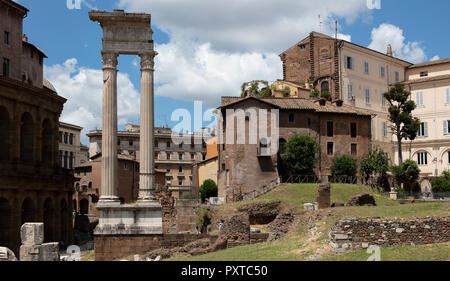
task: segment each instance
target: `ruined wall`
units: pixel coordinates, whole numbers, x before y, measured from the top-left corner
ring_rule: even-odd
[[[197,226],[197,210],[201,204],[201,200],[177,200],[175,204],[176,212],[176,227],[177,233],[185,233],[196,234],[198,233]]]
[[[422,219],[399,220],[393,219],[367,218],[348,218],[338,221],[329,234],[329,244],[335,252],[344,252],[365,249],[373,245],[384,247],[407,245],[417,245],[443,243],[450,242],[450,217],[438,218],[427,217]]]

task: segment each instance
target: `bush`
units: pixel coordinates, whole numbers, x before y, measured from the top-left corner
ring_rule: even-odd
[[[357,171],[357,164],[356,159],[348,155],[342,155],[344,156],[334,158],[333,163],[331,168],[332,172],[332,176],[339,179],[344,178],[346,178],[348,182],[349,181],[354,178],[356,177]]]
[[[439,193],[440,192],[450,192],[450,172],[446,171],[439,177],[436,177],[433,182],[432,184],[432,188],[433,192]]]
[[[291,175],[309,175],[313,173],[314,164],[317,162],[316,155],[319,148],[315,140],[308,136],[304,135],[295,135],[288,140],[285,145],[286,151],[285,155],[283,155],[283,166],[287,171]]]
[[[326,91],[325,91],[321,93],[320,96],[320,97],[325,99],[331,101],[332,98],[330,93]]]
[[[377,178],[377,184],[380,186],[384,186],[383,182],[386,178],[387,174],[386,174],[389,169],[389,159],[387,153],[377,148],[371,151],[367,154],[365,154],[361,160],[360,165],[360,170],[359,168],[360,173],[364,178],[366,184],[372,175]]]
[[[200,187],[199,191],[200,193],[202,202],[205,202],[206,199],[213,197],[217,197],[218,195],[218,189],[217,185],[213,180],[209,179],[208,179],[204,181],[204,182]]]
[[[402,184],[403,182],[405,191],[414,191],[415,184],[418,178],[419,178],[420,170],[417,163],[415,161],[411,160],[406,160],[402,165],[398,166],[392,166],[390,169],[391,171],[394,175],[398,185]]]
[[[206,233],[206,229],[207,227],[211,222],[211,220],[209,216],[209,212],[207,209],[203,208],[199,208],[197,211],[197,229],[198,229],[200,233]]]
[[[313,99],[315,99],[319,98],[320,94],[320,91],[316,88],[311,92],[310,97]]]

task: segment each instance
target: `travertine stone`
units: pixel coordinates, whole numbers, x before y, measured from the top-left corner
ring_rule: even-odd
[[[17,259],[14,253],[9,249],[5,247],[0,247],[0,261],[17,261]]]
[[[44,241],[44,224],[42,223],[26,223],[22,225],[21,230],[21,239],[22,245],[39,245],[43,243]]]

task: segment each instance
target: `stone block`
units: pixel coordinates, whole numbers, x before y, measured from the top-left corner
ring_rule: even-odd
[[[321,184],[318,189],[318,192],[319,194],[317,198],[318,209],[325,209],[330,208],[331,204],[331,188],[330,184]]]
[[[17,259],[14,253],[9,249],[5,247],[0,247],[0,261],[17,261]]]
[[[42,223],[26,223],[22,225],[20,233],[21,235],[21,239],[22,245],[41,245],[44,241],[44,224]]]
[[[59,261],[60,258],[59,253],[59,243],[55,242],[51,243],[46,243],[41,245],[40,252],[40,261]]]
[[[20,261],[40,261],[40,245],[22,245],[20,248],[20,254],[19,252]]]

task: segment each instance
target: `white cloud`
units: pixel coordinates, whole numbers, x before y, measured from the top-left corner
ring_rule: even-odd
[[[170,0],[119,0],[119,6],[129,11],[152,13],[152,24],[171,35],[198,39],[202,43],[211,43],[211,48],[218,50],[249,52],[274,52],[279,53],[300,40],[313,30],[329,34],[334,34],[334,19],[340,18],[348,22],[352,22],[362,15],[367,15],[372,12],[367,9],[366,0],[318,0],[314,1],[284,0],[225,0]],[[319,30],[319,13],[323,21],[322,30]]]
[[[372,41],[368,48],[370,48],[386,54],[388,44],[391,44],[393,50],[394,56],[405,60],[413,63],[424,62],[427,58],[424,49],[420,42],[413,41],[413,42],[406,41],[406,39],[403,34],[403,30],[396,26],[389,24],[383,23],[378,28],[374,28],[371,33],[371,37]]]
[[[102,127],[102,84],[103,78],[102,70],[79,67],[76,58],[66,60],[63,64],[58,64],[50,66],[44,66],[44,75],[55,87],[60,95],[68,99],[64,106],[64,110],[60,119],[61,121],[78,125],[84,128],[81,138],[83,143],[88,143],[87,138],[85,134],[90,130]],[[139,117],[139,94],[130,80],[127,74],[118,72],[118,119],[119,125],[123,125],[131,119],[135,119]]]
[[[168,44],[157,45],[156,49],[159,54],[156,58],[155,83],[162,84],[155,89],[157,95],[192,101],[193,100],[201,100],[209,107],[218,105],[220,101],[220,96],[234,96],[240,94],[240,87],[243,82],[258,79],[273,81],[282,77],[282,67],[280,59],[277,54],[271,53],[263,54],[254,52],[242,53],[230,53],[214,51],[208,43],[201,43],[185,38],[178,38],[172,37]]]
[[[432,61],[440,60],[440,57],[437,55],[436,55],[429,60]]]

